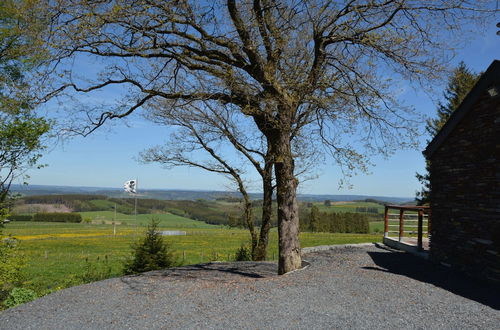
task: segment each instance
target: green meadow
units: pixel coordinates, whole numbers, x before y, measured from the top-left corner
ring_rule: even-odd
[[[192,264],[211,261],[227,261],[233,259],[236,249],[249,241],[248,230],[209,224],[170,214],[145,214],[137,215],[137,221],[134,215],[116,214],[117,226],[110,223],[116,218],[113,211],[100,211],[98,212],[81,212],[83,218],[91,219],[92,223],[55,223],[33,222],[11,222],[5,226],[4,233],[16,237],[19,241],[20,248],[27,257],[27,265],[24,270],[24,286],[33,289],[39,294],[43,294],[67,287],[83,283],[82,276],[90,268],[97,272],[110,268],[109,276],[120,276],[123,262],[131,253],[131,244],[143,236],[147,224],[153,216],[159,220],[161,230],[181,230],[187,233],[183,236],[163,236],[171,244],[180,264]],[[301,247],[338,244],[373,242],[379,242],[382,238],[381,234],[305,233],[300,234]],[[267,256],[269,260],[277,259],[277,230],[273,229],[270,234],[270,242]]]
[[[159,220],[162,227],[175,228],[213,228],[218,226],[211,225],[204,222],[194,220],[184,217],[168,213],[145,214],[129,215],[117,212],[116,214],[112,211],[89,211],[87,212],[79,212],[83,219],[91,219],[93,223],[105,222],[109,224],[110,222],[115,221],[118,223],[133,225],[143,225],[149,222],[152,217]]]

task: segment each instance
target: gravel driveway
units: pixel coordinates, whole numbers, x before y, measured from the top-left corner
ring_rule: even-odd
[[[347,247],[310,253],[304,257],[310,264],[307,268],[282,276],[276,276],[277,266],[273,263],[209,263],[106,280],[63,290],[0,314],[0,329],[165,329],[174,328],[219,329],[238,328],[261,329],[313,329],[317,328],[392,329],[500,329],[500,290],[462,276],[405,253],[390,251],[372,245],[360,247]]]

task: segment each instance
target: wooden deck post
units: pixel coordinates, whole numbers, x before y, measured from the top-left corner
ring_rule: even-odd
[[[427,234],[429,239],[431,236],[431,217],[432,219],[431,214],[431,209],[428,209],[427,214]]]
[[[384,221],[385,221],[384,226],[384,237],[388,237],[389,225],[389,217],[388,212],[389,208],[386,204],[385,206],[385,210]]]
[[[417,249],[420,251],[424,250],[423,249],[423,244],[422,246],[423,239],[422,241],[423,235],[423,212],[424,211],[420,210],[418,212],[418,230]]]
[[[400,209],[399,222],[399,239],[400,243],[401,241],[404,236],[404,210],[402,209]]]

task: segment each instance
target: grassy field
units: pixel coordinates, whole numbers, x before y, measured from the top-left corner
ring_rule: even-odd
[[[184,217],[168,213],[148,214],[138,214],[136,219],[134,215],[129,215],[120,213],[116,213],[116,222],[131,225],[146,225],[151,219],[153,217],[159,220],[161,226],[172,228],[217,228],[220,227],[203,222],[194,220]],[[96,211],[92,212],[79,212],[83,219],[90,219],[95,223],[104,222],[110,224],[115,218],[115,213],[112,211]]]
[[[383,233],[384,229],[384,222],[382,221],[372,221],[369,223],[370,229],[370,233]]]
[[[20,240],[20,247],[29,260],[25,272],[25,286],[33,289],[40,294],[81,283],[80,278],[89,264],[98,269],[104,269],[104,259],[111,269],[111,276],[119,276],[123,261],[130,255],[131,244],[144,235],[145,227],[152,215],[138,215],[136,222],[135,217],[119,214],[116,219],[123,223],[116,226],[116,235],[113,235],[113,224],[90,224],[27,222],[11,222],[4,229],[4,233],[12,235]],[[160,230],[174,229],[186,231],[187,235],[165,237],[171,244],[181,264],[191,264],[216,260],[223,261],[232,259],[237,248],[248,242],[249,236],[246,230],[211,225],[201,222],[169,214],[154,215],[160,220]],[[302,247],[321,245],[371,242],[381,241],[382,235],[358,234],[302,233],[300,237]],[[82,212],[83,217],[91,217],[95,220],[112,221],[114,212],[102,211],[104,212]],[[277,232],[274,228],[270,235],[268,259],[277,259]]]

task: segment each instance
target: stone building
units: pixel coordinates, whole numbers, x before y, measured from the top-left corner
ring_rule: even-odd
[[[432,224],[430,246],[430,258],[435,261],[458,268],[473,276],[492,281],[500,284],[500,72],[500,61],[496,60],[492,63],[444,126],[427,147],[424,154],[430,162],[430,169]]]

